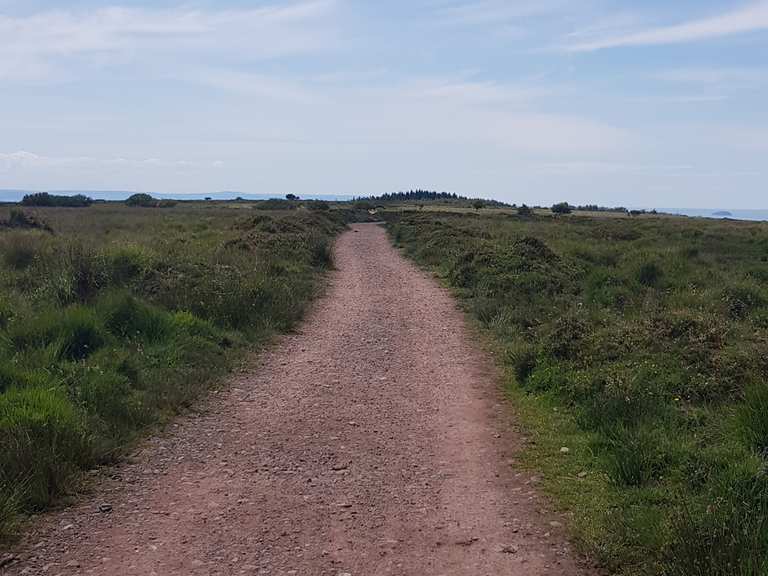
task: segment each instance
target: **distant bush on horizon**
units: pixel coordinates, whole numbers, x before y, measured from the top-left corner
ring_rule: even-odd
[[[72,196],[62,195],[56,195],[45,192],[29,194],[24,196],[21,202],[22,206],[37,207],[88,207],[93,203],[93,199],[82,194],[77,194]]]

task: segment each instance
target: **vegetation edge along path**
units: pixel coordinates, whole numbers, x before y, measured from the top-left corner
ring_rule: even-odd
[[[190,205],[158,210],[108,204],[88,207],[88,218],[80,218],[81,211],[63,207],[11,212],[15,226],[0,229],[0,467],[0,540],[14,539],[26,514],[38,512],[77,491],[82,472],[94,466],[117,462],[146,431],[185,410],[247,352],[262,345],[272,335],[290,330],[302,316],[331,260],[331,241],[354,216],[352,211],[245,211]]]
[[[768,231],[764,224],[646,217],[634,221],[603,218],[557,218],[489,213],[483,215],[411,212],[386,214],[391,238],[410,258],[439,275],[494,341],[505,370],[508,389],[531,439],[523,458],[541,473],[542,486],[570,513],[572,530],[579,546],[615,574],[682,576],[686,574],[760,576],[768,571],[768,409],[768,358],[765,353],[768,336]]]

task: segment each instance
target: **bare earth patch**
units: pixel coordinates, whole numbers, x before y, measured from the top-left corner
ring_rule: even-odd
[[[543,510],[530,475],[517,471],[511,464],[520,441],[500,393],[492,359],[473,344],[462,315],[448,293],[397,253],[379,225],[357,225],[338,240],[331,286],[297,334],[286,337],[253,368],[207,402],[201,413],[180,419],[168,434],[147,442],[141,452],[98,485],[91,500],[41,519],[30,531],[15,562],[4,574],[215,575],[262,574],[276,575],[574,575],[584,573],[564,537],[561,520]]]

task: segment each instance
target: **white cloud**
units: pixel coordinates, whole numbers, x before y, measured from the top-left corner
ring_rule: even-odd
[[[479,0],[475,1],[454,3],[441,7],[438,11],[438,18],[446,23],[465,24],[486,24],[491,23],[496,24],[554,12],[567,5],[567,0],[520,0],[513,2],[501,0]]]
[[[415,97],[428,98],[478,104],[504,104],[519,105],[529,103],[535,99],[549,93],[549,90],[532,86],[508,84],[490,81],[441,80],[440,79],[416,81],[410,89]]]
[[[544,89],[520,87],[512,84],[442,80],[431,78],[416,78],[389,85],[358,87],[346,84],[322,87],[313,86],[311,98],[299,103],[271,102],[263,105],[258,116],[244,119],[226,135],[220,135],[217,140],[283,143],[332,148],[349,144],[384,146],[418,146],[487,147],[506,152],[553,154],[564,151],[598,153],[622,147],[626,134],[609,124],[573,115],[543,113],[531,110],[531,103]]]
[[[565,49],[572,52],[587,52],[619,47],[676,44],[694,42],[757,31],[768,30],[768,1],[762,0],[735,10],[714,16],[689,21],[674,25],[652,28],[615,35],[592,38],[567,45]]]
[[[0,16],[0,78],[29,77],[28,69],[32,67],[38,76],[53,68],[50,62],[60,62],[63,58],[89,57],[100,63],[117,59],[130,59],[142,54],[156,59],[167,53],[194,58],[204,55],[226,54],[243,59],[262,59],[317,50],[328,45],[332,40],[325,27],[317,26],[318,20],[331,13],[336,0],[304,0],[291,3],[252,9],[227,10],[157,9],[111,7],[88,11],[48,11],[25,16]]]
[[[675,68],[658,71],[651,76],[655,79],[667,82],[681,84],[712,85],[723,85],[746,84],[768,83],[768,69],[754,68],[695,67]]]
[[[190,169],[209,166],[216,167],[221,166],[216,162],[199,164],[186,160],[173,160],[150,157],[151,158],[126,158],[122,157],[106,158],[99,158],[88,156],[51,156],[41,155],[26,151],[16,151],[7,153],[0,153],[0,172],[7,172],[13,169],[29,170],[50,169],[71,169],[75,168],[86,169],[119,168],[139,169],[143,168],[172,169]]]
[[[684,164],[674,165],[659,165],[631,164],[616,162],[574,161],[541,164],[537,169],[543,173],[564,174],[584,174],[601,175],[616,174],[639,175],[650,175],[659,174],[667,176],[677,174],[690,173],[696,169],[692,166]]]
[[[209,69],[191,69],[185,74],[179,76],[185,80],[205,85],[225,91],[278,100],[294,102],[305,102],[311,99],[312,95],[310,88],[298,81],[262,74],[243,72],[236,70],[211,68]]]

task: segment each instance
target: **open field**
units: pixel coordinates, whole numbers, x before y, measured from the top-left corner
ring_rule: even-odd
[[[399,257],[376,226],[357,226],[340,240],[331,289],[302,328],[207,404],[126,464],[118,464],[148,432],[198,402],[245,354],[297,325],[332,261],[332,241],[350,223],[370,216],[343,204],[270,201],[259,203],[182,203],[166,208],[129,208],[112,202],[84,208],[0,209],[0,316],[0,534],[13,538],[25,516],[67,501],[79,488],[84,471],[101,464],[117,464],[116,472],[74,507],[35,522],[16,570],[47,565],[98,568],[103,550],[126,572],[202,573],[221,568],[221,548],[261,568],[334,574],[343,566],[364,573],[463,573],[480,563],[490,571],[588,573],[560,527],[565,524],[579,550],[611,573],[629,576],[759,576],[768,572],[768,224],[611,213],[518,216],[514,209],[392,205],[378,210],[395,244],[450,287],[484,334],[502,369],[505,390],[516,415],[508,415],[493,390],[498,377],[490,356],[477,349],[446,293]],[[552,496],[561,514],[553,516],[539,497],[537,484]],[[154,546],[163,552],[136,561],[133,550]],[[190,556],[184,543],[199,541],[201,553]],[[280,531],[288,515],[300,532]],[[97,502],[108,502],[116,516],[100,513]],[[201,511],[200,502],[229,513]]]
[[[529,466],[542,471],[543,484],[572,519],[572,528],[580,546],[613,572],[624,574],[755,576],[768,572],[768,383],[768,224],[645,217],[631,221],[608,218],[523,218],[494,213],[464,215],[413,212],[387,215],[392,238],[413,259],[440,275],[491,337],[507,371],[508,391],[531,438],[526,457]]]
[[[164,209],[129,208],[119,204],[102,204],[84,208],[25,209],[23,219],[15,211],[14,227],[0,226],[0,528],[0,535],[13,535],[21,513],[40,511],[76,489],[81,472],[95,465],[117,461],[145,430],[184,409],[244,352],[295,325],[316,290],[320,276],[330,266],[332,238],[344,227],[348,213],[300,210],[277,212],[234,210],[214,205],[184,203]],[[0,207],[0,222],[7,222],[14,207]]]

